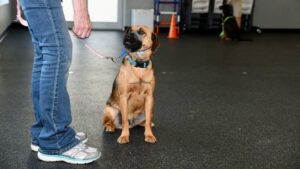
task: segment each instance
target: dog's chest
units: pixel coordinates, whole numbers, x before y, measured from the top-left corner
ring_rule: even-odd
[[[135,69],[131,69],[133,70],[129,72],[129,76],[127,77],[129,77],[128,81],[129,79],[129,84],[138,84],[143,85],[151,83],[151,82],[153,79],[153,71],[148,71],[145,69],[137,68],[133,68]]]
[[[129,80],[129,90],[131,94],[140,95],[140,96],[148,94],[148,93],[151,88],[151,83],[153,80],[153,78],[151,72],[147,71],[139,70],[135,71],[133,71],[132,74],[131,78]]]
[[[144,96],[148,94],[149,94],[149,92],[151,88],[150,83],[148,83],[140,81],[141,82],[131,83],[129,84],[128,88],[130,89],[128,90],[131,95],[134,96]]]

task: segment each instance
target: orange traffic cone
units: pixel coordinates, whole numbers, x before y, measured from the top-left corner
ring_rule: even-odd
[[[174,39],[178,38],[176,24],[176,18],[175,14],[173,14],[171,20],[170,29],[169,33],[168,38]]]

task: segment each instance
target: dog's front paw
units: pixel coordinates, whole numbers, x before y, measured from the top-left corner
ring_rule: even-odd
[[[129,135],[122,135],[117,139],[119,140],[117,140],[119,144],[122,144],[129,143]]]
[[[153,135],[146,135],[145,138],[145,142],[152,143],[158,142],[157,141],[157,140],[155,136]]]

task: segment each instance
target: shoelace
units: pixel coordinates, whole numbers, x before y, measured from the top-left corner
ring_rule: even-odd
[[[88,147],[83,143],[81,143],[76,146],[72,148],[72,150],[69,155],[74,158],[75,157],[80,153],[84,153],[85,156],[82,158],[85,158],[88,154],[83,150],[86,150]]]
[[[85,150],[86,148],[87,150],[87,145],[83,143],[80,143],[78,146],[78,150],[81,151]]]

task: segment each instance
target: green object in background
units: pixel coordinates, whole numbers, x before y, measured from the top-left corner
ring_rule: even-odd
[[[219,36],[222,40],[223,39],[225,38],[224,25],[230,18],[234,18],[234,16],[229,16],[225,18],[222,24],[222,31]]]
[[[223,39],[225,38],[225,34],[223,29],[219,36],[222,40]]]

